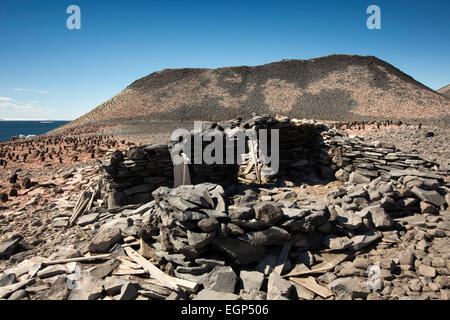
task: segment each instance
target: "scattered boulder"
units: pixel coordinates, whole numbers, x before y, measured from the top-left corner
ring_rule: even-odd
[[[197,224],[197,228],[198,226],[202,231],[207,233],[210,232],[215,231],[218,229],[219,223],[217,219],[213,218],[208,218],[200,220]]]
[[[98,232],[91,241],[89,245],[89,251],[94,252],[100,253],[104,253],[108,251],[114,245],[122,240],[122,234],[120,228],[106,228],[98,231]]]
[[[70,296],[69,294],[68,300],[96,300],[101,294],[103,290],[103,281],[97,278],[89,276],[83,276],[77,283],[77,287],[71,291]]]
[[[121,288],[121,290],[119,294],[116,299],[117,300],[131,300],[135,299],[138,295],[138,290],[135,284],[134,284],[130,282],[126,282]]]
[[[362,281],[357,278],[349,277],[341,278],[336,279],[327,285],[329,289],[333,291],[337,296],[344,295],[348,295],[352,298],[361,298],[365,299],[370,292],[367,285],[366,281]]]
[[[209,274],[203,282],[204,288],[220,292],[234,293],[237,281],[237,277],[235,273],[231,267],[227,266],[216,266]]]
[[[431,191],[424,190],[417,187],[412,187],[411,192],[415,194],[417,197],[423,201],[428,203],[439,207],[445,203],[445,199],[444,198],[441,194],[434,190],[429,190]]]
[[[266,251],[263,247],[256,247],[249,244],[243,241],[234,238],[220,237],[216,237],[212,242],[213,248],[219,253],[220,253],[226,256],[230,262],[235,263],[242,265],[247,265],[255,261],[264,256]]]
[[[264,274],[260,272],[256,271],[250,271],[242,270],[239,275],[243,285],[244,290],[249,293],[253,290],[260,290],[262,286],[264,279]]]
[[[68,284],[68,280],[66,276],[61,275],[56,278],[56,280],[51,283],[51,286],[47,293],[46,299],[51,300],[65,300],[69,297],[70,292]]]
[[[295,289],[294,285],[290,281],[283,279],[280,275],[275,272],[272,272],[269,277],[268,282],[267,300],[279,300],[283,298],[290,299]]]
[[[274,206],[273,204],[267,203],[262,203],[257,205],[253,208],[255,212],[255,218],[260,221],[264,222],[271,225],[275,225],[284,215],[284,214],[280,207]]]
[[[20,235],[15,235],[8,240],[0,242],[0,259],[6,259],[8,258],[19,250],[20,250],[20,242],[24,238]]]
[[[290,234],[282,228],[276,227],[271,227],[263,231],[259,231],[249,232],[237,238],[248,243],[253,246],[262,246],[282,244],[290,239]]]

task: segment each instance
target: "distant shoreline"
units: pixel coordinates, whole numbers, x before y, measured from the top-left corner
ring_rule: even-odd
[[[2,119],[0,122],[0,142],[5,142],[12,141],[16,139],[21,139],[32,136],[38,136],[46,133],[64,125],[71,121],[55,120],[8,120]]]

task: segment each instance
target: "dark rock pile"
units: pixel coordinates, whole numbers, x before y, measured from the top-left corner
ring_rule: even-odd
[[[150,192],[154,190],[159,186],[171,186],[173,183],[173,165],[167,145],[153,145],[144,147],[135,147],[131,148],[127,151],[125,156],[118,150],[113,153],[110,158],[102,163],[101,168],[106,172],[104,193],[107,194],[108,208],[113,209],[127,204],[142,203],[151,201]]]

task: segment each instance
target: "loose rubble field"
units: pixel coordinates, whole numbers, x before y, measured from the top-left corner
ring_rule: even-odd
[[[163,146],[133,146],[127,142],[104,143],[104,151],[91,158],[92,151],[85,151],[85,162],[56,164],[45,168],[45,174],[37,175],[32,165],[16,173],[16,167],[3,171],[2,207],[0,213],[0,299],[105,300],[186,300],[190,299],[273,300],[367,299],[371,300],[450,299],[450,215],[449,170],[440,162],[423,158],[412,150],[400,151],[394,146],[358,136],[347,136],[344,131],[328,127],[320,133],[323,151],[304,159],[290,159],[279,178],[269,183],[257,184],[258,170],[238,171],[235,184],[222,185],[216,181],[202,181],[174,188],[165,180],[156,180],[164,166],[154,151]],[[251,127],[263,123],[293,123],[288,119],[255,117],[252,121],[238,125]],[[192,169],[191,176],[204,177],[201,170]],[[311,123],[295,123],[310,130]],[[333,171],[332,179],[325,177],[329,172],[326,167]],[[313,160],[321,158],[319,167]],[[322,126],[314,123],[313,130]]]

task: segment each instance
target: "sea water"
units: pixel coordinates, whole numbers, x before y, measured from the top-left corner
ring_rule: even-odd
[[[0,120],[0,141],[5,141],[11,139],[11,137],[20,135],[24,136],[37,135],[45,133],[63,125],[69,122],[67,121],[12,121]]]

